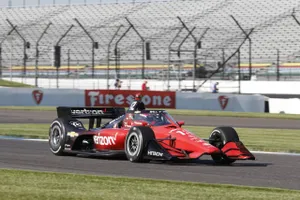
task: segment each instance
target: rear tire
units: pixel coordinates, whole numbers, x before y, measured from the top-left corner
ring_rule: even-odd
[[[62,120],[59,118],[58,118],[54,120],[50,126],[49,131],[49,144],[51,152],[55,155],[59,156],[66,155],[64,152],[65,143],[66,137],[65,127]]]
[[[155,136],[153,131],[151,128],[142,126],[137,126],[139,127],[132,127],[129,131],[126,137],[125,142],[125,154],[129,161],[134,162],[150,162],[150,160],[148,159],[144,159],[143,156],[149,141],[155,139]]]
[[[234,128],[230,127],[218,127],[214,129],[210,135],[209,139],[209,143],[214,146],[221,150],[227,142],[240,142],[239,137],[237,133]],[[215,163],[219,164],[228,165],[236,161],[227,157],[225,154],[214,154],[216,155],[211,155],[211,156]]]

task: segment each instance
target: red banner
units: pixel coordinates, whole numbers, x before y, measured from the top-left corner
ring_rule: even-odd
[[[129,107],[134,99],[135,94],[139,93],[143,96],[142,100],[147,108],[175,108],[176,104],[176,92],[162,91],[148,91],[128,90],[85,90],[85,106],[101,106],[124,107]]]

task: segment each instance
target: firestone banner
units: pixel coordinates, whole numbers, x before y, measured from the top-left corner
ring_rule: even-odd
[[[85,106],[104,106],[125,107],[129,107],[134,100],[134,95],[138,93],[142,94],[142,100],[147,108],[176,108],[176,92],[164,91],[150,91],[128,90],[85,90]]]

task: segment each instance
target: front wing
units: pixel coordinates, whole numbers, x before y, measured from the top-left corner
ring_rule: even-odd
[[[208,153],[188,152],[187,152],[181,149],[177,149],[171,146],[166,145],[166,143],[162,142],[163,146],[156,140],[150,140],[144,152],[144,158],[154,160],[193,160],[198,159],[202,156],[207,154]],[[227,157],[234,160],[255,160],[255,158],[250,152],[244,145],[242,142],[229,142],[225,144],[225,145],[219,152],[219,154]]]

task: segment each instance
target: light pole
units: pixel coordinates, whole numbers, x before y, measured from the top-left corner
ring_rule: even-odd
[[[36,55],[35,70],[35,86],[38,87],[38,65],[39,53],[38,46],[39,48],[39,43],[44,35],[48,29],[50,27],[51,23],[49,23],[41,35],[37,41],[36,46]]]

